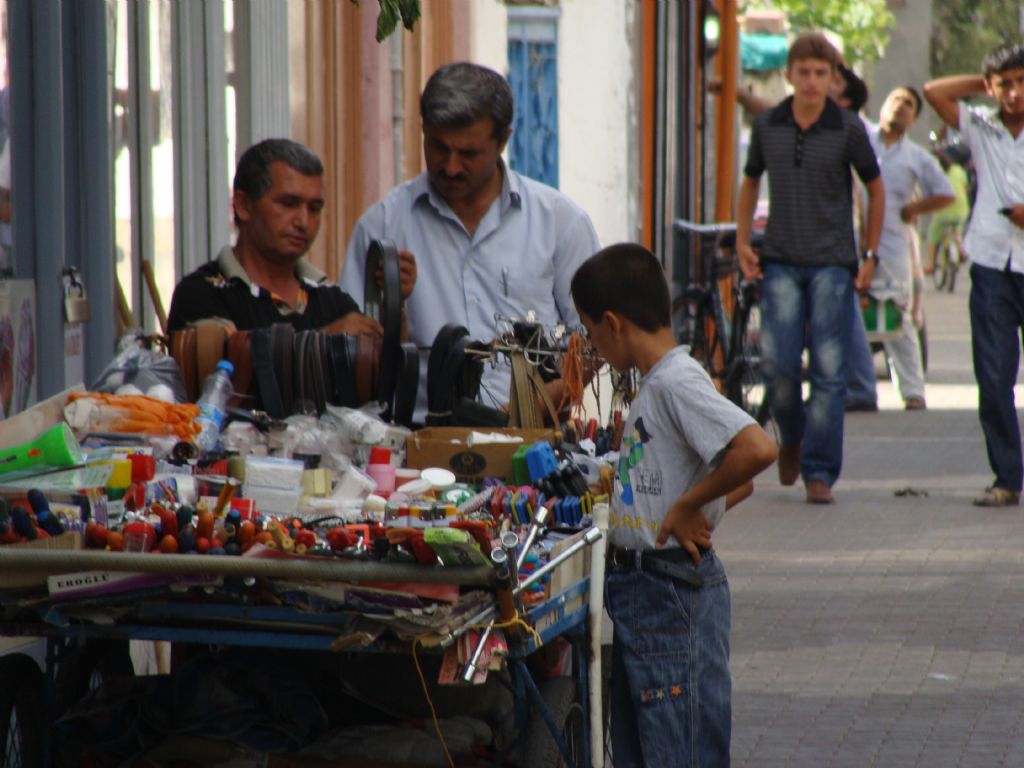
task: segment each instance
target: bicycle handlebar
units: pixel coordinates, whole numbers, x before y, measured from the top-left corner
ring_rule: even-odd
[[[699,234],[718,234],[735,232],[737,228],[736,222],[714,223],[699,223],[677,218],[673,223],[673,229],[678,232],[689,232]]]

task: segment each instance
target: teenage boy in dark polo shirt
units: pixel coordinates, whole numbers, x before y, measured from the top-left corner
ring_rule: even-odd
[[[763,278],[762,303],[764,373],[772,389],[772,410],[780,433],[779,475],[782,485],[792,485],[802,475],[808,503],[835,503],[830,489],[839,476],[842,460],[844,405],[853,290],[866,291],[871,283],[884,212],[884,195],[878,164],[862,123],[854,113],[839,108],[827,95],[840,55],[820,32],[801,33],[788,52],[786,75],[794,94],[755,120],[739,198],[737,248],[745,278]],[[868,190],[868,219],[863,260],[858,260],[852,226],[852,166]],[[769,217],[760,257],[750,247],[751,225],[763,172],[769,176]],[[806,331],[809,354],[810,399],[804,405],[801,384],[801,359]]]

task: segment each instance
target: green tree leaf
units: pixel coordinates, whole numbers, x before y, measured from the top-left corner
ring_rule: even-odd
[[[931,72],[934,77],[956,74],[982,74],[981,63],[987,53],[1003,42],[1020,42],[1019,23],[1020,3],[1016,0],[934,0],[931,54]]]

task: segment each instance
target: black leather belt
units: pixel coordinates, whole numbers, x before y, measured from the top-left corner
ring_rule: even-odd
[[[692,570],[693,561],[689,553],[681,547],[673,547],[662,549],[633,549],[611,546],[606,551],[606,565],[609,570],[621,572],[640,571],[659,574],[688,583],[695,587],[702,587],[702,578]],[[704,550],[701,555],[707,555],[711,550]]]
[[[379,385],[376,399],[385,406],[389,419],[393,410],[394,393],[401,363],[401,287],[400,258],[395,244],[388,240],[372,240],[366,257],[364,291],[364,309],[366,314],[378,320],[383,327],[383,343],[381,351]],[[382,292],[376,280],[378,265],[382,269],[384,285]]]

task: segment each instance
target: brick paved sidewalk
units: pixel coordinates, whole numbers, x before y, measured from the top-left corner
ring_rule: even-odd
[[[902,412],[899,397],[889,384],[880,386],[882,412],[850,414],[846,420],[845,465],[832,508],[804,504],[802,488],[781,488],[772,469],[760,478],[755,496],[728,514],[716,536],[716,548],[726,564],[733,592],[734,766],[896,766],[1022,766],[1024,760],[1024,513],[1019,509],[981,510],[969,502],[991,480],[977,417],[969,348],[965,283],[954,297],[928,294],[930,364],[928,389],[929,411]],[[906,488],[928,494],[896,496],[894,492]]]

